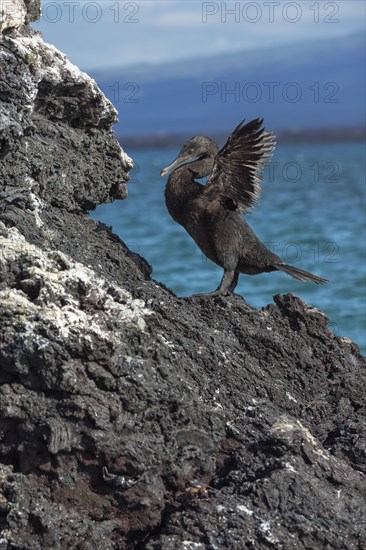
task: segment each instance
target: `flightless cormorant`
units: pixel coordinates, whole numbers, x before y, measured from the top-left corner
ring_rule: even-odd
[[[259,239],[241,216],[254,206],[259,197],[263,168],[272,155],[276,143],[274,135],[264,130],[261,119],[256,119],[244,125],[244,120],[236,127],[221,150],[214,141],[205,136],[197,136],[190,139],[182,148],[177,158],[161,172],[161,177],[171,172],[165,190],[165,198],[168,211],[175,221],[183,226],[207,257],[224,269],[224,275],[218,288],[209,295],[227,295],[233,293],[240,273],[253,275],[264,272],[282,271],[301,281],[311,281],[323,285],[327,280],[295,267],[283,263],[280,257],[269,250]],[[194,180],[209,176],[207,183],[203,185]]]

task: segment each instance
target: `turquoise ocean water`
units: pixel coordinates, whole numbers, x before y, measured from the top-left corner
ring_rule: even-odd
[[[256,210],[245,218],[263,242],[287,262],[330,280],[326,286],[299,283],[281,272],[253,276],[240,275],[237,291],[254,307],[260,308],[272,302],[273,294],[291,292],[326,313],[330,319],[330,326],[337,335],[350,337],[366,352],[365,239],[365,143],[338,143],[334,144],[302,144],[277,146],[274,157],[265,172],[262,195]],[[99,206],[90,216],[110,226],[131,249],[145,257],[153,268],[153,277],[172,289],[179,297],[198,292],[207,292],[216,288],[222,276],[222,269],[206,259],[187,233],[171,219],[166,209],[163,195],[166,178],[160,178],[159,171],[177,156],[178,149],[127,150],[135,162],[127,200]]]

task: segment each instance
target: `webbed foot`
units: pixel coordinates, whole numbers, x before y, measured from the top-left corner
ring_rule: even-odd
[[[229,271],[225,270],[223,277],[218,288],[212,292],[206,293],[200,293],[191,295],[190,297],[206,297],[225,296],[229,296],[233,295],[238,282],[239,272],[235,271]]]
[[[225,296],[229,296],[234,294],[232,292],[228,290],[224,290],[216,289],[216,290],[211,292],[205,293],[199,293],[190,295],[189,298],[196,297],[206,297]]]

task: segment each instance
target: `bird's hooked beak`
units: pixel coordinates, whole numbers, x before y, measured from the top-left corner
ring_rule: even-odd
[[[161,171],[160,176],[162,177],[166,175],[172,170],[182,164],[188,162],[186,161],[191,161],[198,158],[196,154],[191,154],[189,155],[179,155],[171,164],[166,167]]]

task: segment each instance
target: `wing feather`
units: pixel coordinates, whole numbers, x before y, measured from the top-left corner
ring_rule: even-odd
[[[266,132],[262,126],[263,119],[256,119],[244,125],[245,120],[240,123],[229,137],[226,143],[216,156],[213,169],[204,189],[204,195],[210,201],[220,201],[225,208],[243,213],[254,206],[260,195],[263,170],[271,157],[276,144],[275,137],[272,133]]]

